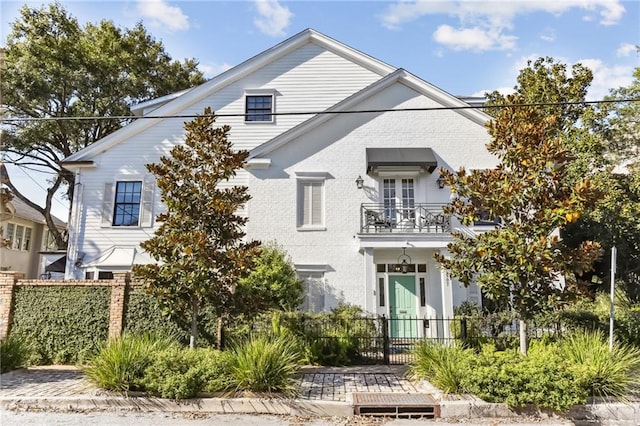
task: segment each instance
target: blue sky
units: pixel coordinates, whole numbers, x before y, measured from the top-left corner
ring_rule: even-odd
[[[601,99],[612,88],[628,85],[632,80],[633,68],[640,66],[640,57],[634,47],[640,44],[640,2],[612,0],[410,1],[197,1],[163,0],[95,1],[60,1],[82,23],[108,19],[123,27],[130,27],[140,20],[155,38],[163,41],[169,54],[176,59],[197,58],[206,76],[210,77],[272,46],[306,28],[312,28],[390,64],[402,68],[455,95],[478,95],[495,89],[507,91],[514,86],[518,70],[524,67],[528,59],[549,55],[570,65],[580,62],[594,71],[594,80],[588,96],[590,100]],[[2,1],[0,29],[3,45],[10,28],[24,2]],[[15,184],[35,186],[30,179],[13,172]],[[55,213],[62,218],[67,217],[61,203],[56,203]],[[34,199],[38,201],[38,187],[33,187]],[[38,6],[46,2],[27,2],[30,6]]]

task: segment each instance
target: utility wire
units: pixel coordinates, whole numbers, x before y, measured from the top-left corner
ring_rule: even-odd
[[[480,106],[476,105],[410,108],[356,110],[338,111],[327,110],[319,111],[277,112],[266,113],[266,112],[255,113],[261,116],[283,116],[345,114],[379,113],[390,112],[442,111],[446,110],[489,109],[496,109],[512,107],[529,107],[595,105],[604,104],[617,103],[640,102],[640,98],[631,98],[629,99],[589,101],[527,103],[520,104],[498,105],[484,105]],[[188,119],[205,116],[204,114],[189,114],[187,115],[154,115],[132,116],[70,116],[48,117],[12,117],[0,119],[1,123],[11,123],[37,121],[87,121],[110,120],[166,119],[175,118]],[[220,117],[242,117],[247,116],[247,113],[215,113],[211,116]]]

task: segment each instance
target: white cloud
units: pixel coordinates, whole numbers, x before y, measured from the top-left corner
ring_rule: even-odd
[[[638,52],[638,50],[637,46],[629,43],[622,43],[616,51],[616,55],[619,57],[625,57],[630,56],[634,53]]]
[[[542,32],[539,37],[540,37],[540,39],[546,42],[551,42],[555,41],[556,37],[556,33],[554,29],[549,27],[546,27]]]
[[[287,7],[283,6],[276,0],[255,0],[255,2],[259,16],[254,19],[254,24],[264,33],[271,36],[281,36],[285,35],[285,30],[294,14]]]
[[[447,25],[441,25],[436,30],[433,35],[434,40],[441,44],[448,46],[454,50],[472,50],[476,51],[495,50],[506,50],[514,48],[517,37],[502,34],[498,31],[485,30],[479,27],[456,29]]]
[[[180,8],[176,6],[170,6],[165,0],[138,0],[137,5],[137,11],[142,17],[148,19],[148,25],[155,28],[166,28],[171,31],[186,30],[190,28],[189,20],[188,16],[184,14]]]
[[[471,50],[508,49],[515,47],[515,36],[507,35],[507,31],[512,30],[514,18],[518,15],[525,15],[533,13],[547,13],[557,16],[574,9],[582,10],[588,13],[599,12],[601,25],[611,25],[617,23],[625,13],[625,9],[619,0],[537,0],[483,1],[469,1],[399,0],[387,8],[386,12],[382,17],[382,25],[390,29],[399,29],[402,24],[416,20],[424,16],[433,15],[446,15],[458,20],[459,28],[455,30],[461,43],[455,47],[449,43],[449,47],[459,50],[473,49]],[[483,42],[469,43],[465,34],[477,33],[481,28],[483,33]],[[437,31],[445,31],[450,38],[440,34],[443,39],[449,41],[453,40],[454,29],[450,26],[445,30],[440,26]]]
[[[608,66],[599,59],[583,59],[578,62],[590,69],[593,73],[593,80],[588,92],[587,100],[600,100],[610,93],[611,89],[628,86],[633,82],[633,66]]]
[[[226,63],[219,64],[213,63],[201,63],[197,66],[203,73],[206,78],[210,78],[216,76],[221,73],[231,68],[232,66]]]

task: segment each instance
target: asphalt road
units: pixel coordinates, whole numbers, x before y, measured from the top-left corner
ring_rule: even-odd
[[[470,426],[476,425],[481,426],[493,425],[508,426],[573,425],[575,423],[565,420],[534,420],[520,419],[516,420],[500,419],[482,419],[478,421],[466,421],[451,423],[439,421],[416,419],[412,420],[400,419],[385,419],[354,417],[342,418],[302,418],[287,416],[255,415],[229,415],[192,413],[184,414],[128,412],[94,412],[86,413],[38,412],[20,412],[0,410],[0,425],[5,426],[148,426],[213,426],[351,426],[410,426],[414,425],[443,426],[450,426],[454,424]]]

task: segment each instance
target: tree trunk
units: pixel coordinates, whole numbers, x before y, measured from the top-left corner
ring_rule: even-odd
[[[196,346],[196,342],[198,335],[198,301],[196,297],[192,297],[192,314],[191,323],[190,342],[189,347],[193,350]]]
[[[521,319],[520,321],[519,319],[519,331],[520,349],[521,353],[526,356],[528,351],[528,342],[527,329],[527,325],[526,321]]]

